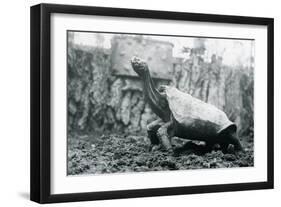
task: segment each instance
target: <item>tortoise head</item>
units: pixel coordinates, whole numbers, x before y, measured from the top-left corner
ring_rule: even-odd
[[[153,81],[150,75],[149,70],[148,64],[143,60],[137,57],[133,57],[131,60],[131,65],[134,70],[140,77],[143,83],[143,91],[147,99],[149,104],[153,111],[157,115],[163,120],[166,122],[169,121],[170,117],[170,111],[167,102],[166,97],[165,97],[156,89]]]
[[[137,57],[133,57],[131,60],[131,64],[135,72],[141,77],[146,73],[149,72],[147,63],[143,60]]]

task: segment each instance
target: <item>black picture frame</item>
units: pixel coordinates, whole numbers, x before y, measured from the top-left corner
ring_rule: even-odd
[[[270,18],[205,14],[186,13],[176,12],[112,8],[80,6],[65,5],[45,4],[40,4],[31,7],[31,34],[30,39],[31,55],[30,57],[31,69],[31,140],[30,163],[31,161],[30,188],[30,200],[40,203],[47,203],[111,199],[128,198],[152,196],[160,196],[186,194],[235,191],[262,189],[272,189],[274,185],[274,149],[273,145],[274,109],[273,102],[274,88],[274,70],[273,72],[274,54],[273,48],[274,40],[274,20]],[[54,13],[59,13],[123,17],[146,18],[168,20],[175,20],[214,23],[224,23],[254,25],[262,25],[267,27],[267,73],[268,77],[267,84],[267,111],[268,115],[267,120],[267,181],[263,182],[256,182],[229,184],[195,186],[175,187],[144,189],[114,191],[98,192],[91,192],[68,194],[51,194],[50,171],[51,169],[50,156],[51,142],[50,144],[51,116],[50,111],[51,103],[51,93],[50,46],[50,31],[51,33],[50,16]]]

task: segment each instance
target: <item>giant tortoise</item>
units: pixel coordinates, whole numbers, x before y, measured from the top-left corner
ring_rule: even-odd
[[[152,145],[156,145],[161,144],[167,151],[173,151],[171,143],[171,138],[174,136],[185,139],[203,141],[209,146],[219,145],[224,151],[231,145],[234,150],[237,151],[244,150],[237,136],[237,125],[231,122],[223,111],[212,105],[204,102],[186,93],[180,91],[176,88],[171,86],[162,86],[157,90],[151,77],[148,66],[146,62],[137,57],[133,57],[131,60],[131,64],[134,70],[142,80],[143,84],[143,91],[148,102],[153,111],[158,117],[160,118],[147,125],[148,136]]]

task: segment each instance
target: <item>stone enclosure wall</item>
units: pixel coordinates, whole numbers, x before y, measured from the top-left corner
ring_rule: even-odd
[[[118,74],[118,67],[114,67],[113,59],[116,58],[116,47],[107,50],[100,48],[94,48],[69,44],[67,61],[68,81],[67,89],[68,97],[68,131],[93,132],[102,133],[107,132],[138,133],[145,133],[146,124],[156,118],[144,99],[142,92],[142,86],[137,76],[128,75],[122,73]],[[253,68],[232,68],[222,64],[222,60],[214,55],[211,62],[205,62],[203,58],[194,52],[190,54],[188,59],[184,60],[180,59],[174,59],[172,64],[172,70],[169,69],[171,79],[155,79],[156,85],[165,84],[173,85],[181,90],[216,106],[225,111],[231,120],[237,123],[240,135],[248,135],[253,133]],[[155,68],[157,65],[154,60],[153,65]],[[144,47],[148,47],[146,44],[142,43]]]

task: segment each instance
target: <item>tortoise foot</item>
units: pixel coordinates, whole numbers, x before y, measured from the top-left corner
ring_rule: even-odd
[[[161,149],[161,145],[151,145],[150,150],[152,152],[159,151]]]

